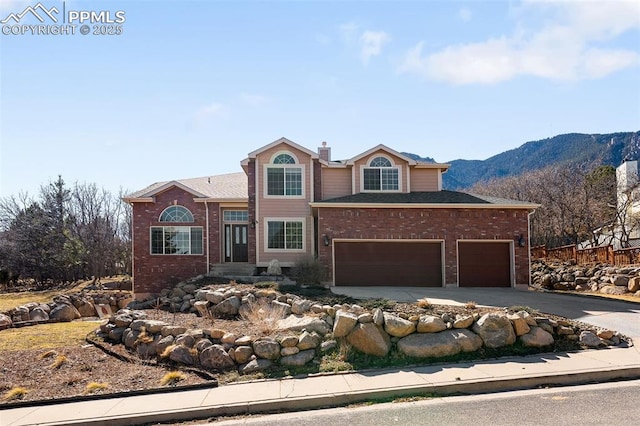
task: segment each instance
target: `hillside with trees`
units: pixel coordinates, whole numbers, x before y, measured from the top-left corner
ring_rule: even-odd
[[[451,190],[468,188],[479,182],[501,177],[516,176],[529,171],[541,169],[550,166],[560,166],[570,168],[592,169],[602,165],[618,166],[626,159],[638,159],[640,155],[640,131],[603,134],[580,134],[576,133],[560,135],[542,140],[529,142],[515,149],[507,151],[484,160],[468,160],[460,159],[444,162],[452,165],[443,176],[443,188]],[[425,161],[434,161],[428,157],[423,158],[417,155],[407,153],[408,156]]]

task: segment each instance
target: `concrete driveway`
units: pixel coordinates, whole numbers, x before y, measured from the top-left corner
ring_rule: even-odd
[[[545,313],[555,314],[601,327],[616,330],[640,342],[640,303],[627,302],[591,296],[551,293],[546,293],[524,289],[502,288],[459,288],[455,287],[443,288],[398,287],[331,287],[333,293],[346,295],[356,298],[384,298],[401,302],[413,302],[424,297],[434,304],[444,304],[463,305],[469,301],[474,301],[479,305],[503,307],[507,307],[516,305],[527,306]]]

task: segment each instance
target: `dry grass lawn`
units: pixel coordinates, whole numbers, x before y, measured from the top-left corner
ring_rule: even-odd
[[[79,346],[85,343],[85,337],[91,332],[96,330],[99,327],[100,321],[75,321],[73,322],[65,322],[45,324],[36,326],[8,329],[1,332],[0,345],[0,354],[5,351],[36,350],[49,349],[67,346]]]

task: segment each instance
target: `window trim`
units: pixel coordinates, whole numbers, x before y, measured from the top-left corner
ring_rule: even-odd
[[[184,206],[178,204],[174,204],[167,207],[161,212],[158,218],[158,222],[163,223],[191,223],[195,222],[194,216],[192,212],[187,208]],[[184,221],[170,220],[162,220],[163,215],[170,209],[176,209],[174,208],[179,208],[183,209],[187,212],[190,217],[191,220]]]
[[[262,184],[263,188],[263,197],[270,199],[306,199],[306,189],[305,191],[306,184],[305,173],[306,171],[305,164],[301,163],[297,157],[291,151],[278,151],[271,156],[269,163],[263,164],[263,180]],[[301,175],[301,195],[288,195],[284,194],[280,195],[272,195],[268,194],[268,173],[269,169],[300,169]],[[273,164],[274,159],[283,154],[288,154],[295,160],[295,164]],[[286,188],[286,180],[285,182],[285,190]]]
[[[360,192],[371,193],[393,193],[402,192],[403,185],[402,176],[402,167],[396,164],[389,156],[377,153],[370,157],[366,162],[366,163],[360,166]],[[375,190],[365,189],[364,175],[366,170],[370,170],[372,169],[379,170],[381,175],[383,170],[396,170],[398,178],[398,189],[382,189],[382,178],[380,189]],[[371,167],[370,165],[377,157],[385,158],[391,163],[391,167]]]
[[[264,229],[263,237],[264,243],[264,251],[272,253],[302,253],[306,252],[306,242],[307,236],[306,218],[302,217],[267,217],[263,219]],[[297,222],[302,224],[302,248],[298,249],[276,248],[269,248],[269,222],[284,222],[286,231],[286,222]],[[286,243],[286,233],[285,235],[285,245]]]
[[[159,225],[157,226],[149,226],[149,252],[151,256],[201,256],[205,255],[205,241],[204,226],[183,226]],[[163,253],[153,253],[153,232],[154,228],[156,229],[161,228],[163,232],[163,242],[165,238],[165,228],[189,228],[189,253],[165,253],[165,247],[163,243]],[[192,240],[191,240],[193,229],[200,229],[200,233],[202,237],[201,243],[201,247],[202,253],[191,253],[192,247]]]

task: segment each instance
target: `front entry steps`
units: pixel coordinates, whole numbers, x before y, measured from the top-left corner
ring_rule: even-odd
[[[257,270],[256,265],[247,263],[220,263],[211,265],[211,268],[209,274],[211,276],[222,277],[244,283],[252,283],[270,281],[277,281],[283,284],[296,284],[296,282],[283,275],[276,276],[270,275],[256,275]]]
[[[214,276],[222,276],[226,277],[237,276],[251,276],[255,275],[256,271],[256,265],[248,263],[219,263],[217,264],[213,264],[211,269],[210,274]]]

